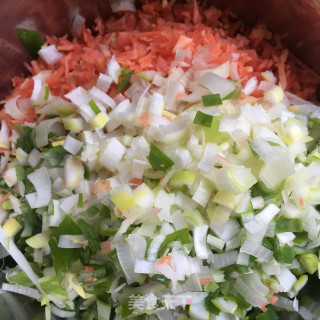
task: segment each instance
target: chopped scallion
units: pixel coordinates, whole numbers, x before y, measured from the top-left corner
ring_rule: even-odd
[[[200,111],[198,111],[194,119],[193,123],[196,124],[201,125],[207,127],[211,127],[212,125],[213,116],[211,115],[206,114]]]
[[[95,114],[99,114],[101,111],[93,99],[91,99],[88,104],[89,104],[89,105]]]
[[[174,163],[166,154],[153,143],[151,143],[149,157],[149,161],[152,167],[156,170],[165,171],[172,167]]]
[[[129,85],[131,77],[135,70],[131,70],[131,71],[126,73],[120,82],[116,92],[117,95],[119,93],[123,90]]]
[[[303,232],[303,230],[302,223],[300,219],[288,219],[282,218],[276,221],[275,231],[276,233],[289,232]]]
[[[221,99],[220,94],[212,94],[210,95],[202,96],[202,102],[205,107],[212,106],[220,105],[222,104],[222,100]]]
[[[78,204],[78,208],[83,208],[83,193],[79,193]]]
[[[38,51],[40,50],[42,43],[41,37],[39,33],[35,31],[31,30],[21,29],[16,29],[16,33],[17,33],[21,41],[29,53],[33,58],[37,58],[38,56]]]

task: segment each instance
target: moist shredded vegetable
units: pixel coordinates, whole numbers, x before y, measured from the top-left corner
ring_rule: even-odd
[[[279,319],[278,311],[298,312],[304,319],[319,319],[319,311],[300,304],[299,294],[311,275],[320,273],[319,249],[320,243],[320,159],[319,140],[320,124],[318,106],[310,102],[320,78],[290,55],[277,38],[275,46],[270,33],[261,25],[246,31],[241,23],[229,21],[226,13],[213,8],[199,8],[197,3],[145,2],[137,12],[132,2],[120,1],[124,6],[113,5],[118,15],[105,22],[98,18],[94,30],[86,29],[83,17],[77,16],[74,25],[74,39],[49,37],[39,51],[39,58],[28,65],[33,77],[13,79],[15,88],[1,111],[0,157],[0,241],[5,251],[1,250],[2,255],[10,254],[18,265],[4,270],[7,281],[1,288],[37,299],[46,309],[46,320],[54,316],[71,319],[217,319]],[[27,43],[28,32],[24,30],[19,32]]]

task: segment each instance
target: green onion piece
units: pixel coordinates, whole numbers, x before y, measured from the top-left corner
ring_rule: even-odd
[[[308,238],[308,233],[306,232],[303,232],[295,234],[296,237],[295,238],[293,241],[294,241],[294,243],[302,245],[300,244],[304,243]]]
[[[215,282],[211,282],[208,286],[207,284],[206,291],[207,292],[215,293],[219,288],[220,288],[218,284]]]
[[[277,246],[275,246],[274,255],[275,259],[280,263],[290,264],[292,263],[294,259],[296,254],[294,250],[287,244],[286,243],[283,247]]]
[[[22,270],[18,272],[11,275],[12,273],[9,271],[6,276],[9,283],[21,285],[27,287],[32,287],[33,285],[32,281],[31,281],[25,273]]]
[[[107,206],[103,205],[102,206],[100,212],[100,216],[106,218],[111,218],[110,211],[110,210]]]
[[[5,200],[1,205],[2,209],[7,210],[11,210],[12,208],[12,204],[10,200]]]
[[[304,253],[306,254],[302,254],[298,259],[299,262],[302,268],[306,270],[309,274],[314,274],[318,269],[319,258],[318,257],[315,253]]]
[[[68,299],[66,298],[68,297],[65,289],[61,284],[61,283],[56,275],[52,275],[52,276],[41,278],[39,279],[39,283],[43,291],[47,294],[51,294],[56,295],[64,299]]]
[[[86,210],[86,214],[91,217],[96,215],[99,211],[99,209],[95,206],[91,206]]]
[[[274,246],[275,246],[275,242],[273,238],[265,237],[264,236],[262,243],[263,246],[270,250],[273,250]]]
[[[174,163],[162,150],[158,148],[155,144],[151,143],[149,157],[149,161],[152,167],[156,170],[165,171],[172,167]]]
[[[252,141],[248,139],[247,140],[248,144],[251,151],[255,159],[258,159],[259,157],[259,156],[252,146]]]
[[[101,111],[93,99],[88,102],[88,103],[91,108],[95,114],[99,114]]]
[[[270,141],[266,141],[270,144],[268,145],[279,147],[281,147],[281,145],[277,143]]]
[[[218,316],[220,314],[220,310],[212,303],[212,300],[218,296],[219,295],[219,291],[218,290],[215,292],[210,292],[206,298],[205,297],[204,303],[206,310],[210,313],[214,314]]]
[[[223,100],[237,99],[237,98],[241,97],[241,84],[237,84],[236,89],[234,90],[222,99]]]
[[[222,117],[223,116],[213,116],[212,121],[211,127],[206,127],[204,128],[205,138],[206,143],[211,142],[216,143],[220,142],[222,137],[222,133],[220,131],[219,133],[220,120]]]
[[[204,107],[220,105],[222,104],[222,100],[221,99],[220,94],[209,94],[211,95],[202,96],[202,102]]]
[[[235,266],[235,270],[239,273],[242,274],[249,273],[250,271],[249,267],[245,265],[240,265],[236,264]]]
[[[91,250],[95,252],[100,250],[100,240],[97,232],[95,232],[94,228],[89,224],[82,219],[80,219],[77,221],[79,228],[80,226],[81,231],[84,236],[88,241],[88,245],[90,249]]]
[[[53,215],[54,213],[54,204],[52,200],[49,202],[48,209],[48,215]]]
[[[170,280],[164,276],[160,274],[154,274],[151,278],[151,279],[160,283],[166,286],[167,288],[170,284]]]
[[[68,153],[61,145],[49,149],[43,152],[42,155],[43,158],[49,161],[49,163],[53,166],[58,166],[61,162],[66,154],[68,154]]]
[[[272,306],[268,306],[266,312],[260,314],[254,319],[259,320],[280,320],[280,319],[277,313]]]
[[[39,33],[35,31],[23,29],[16,29],[16,32],[20,39],[30,55],[34,58],[38,58],[38,51],[40,50],[42,43],[41,37]]]
[[[120,72],[120,75],[124,75],[128,73],[129,72],[129,68],[127,66],[123,68],[122,68]]]
[[[78,202],[78,208],[83,208],[83,193],[79,193]]]
[[[275,233],[292,232],[303,232],[303,230],[302,223],[300,219],[288,219],[282,218],[278,220],[277,219],[275,229]]]
[[[308,127],[309,135],[314,139],[306,144],[308,152],[309,153],[315,149],[318,145],[320,140],[320,119],[313,118],[309,118],[308,123]]]
[[[43,88],[45,89],[44,100],[47,101],[49,97],[49,92],[50,94],[49,88],[50,87],[46,86]]]
[[[20,135],[21,136],[17,139],[16,146],[19,148],[23,149],[26,153],[30,153],[36,146],[35,139],[36,133],[35,129],[31,128],[27,126],[22,126],[18,124],[15,125],[15,129]]]
[[[168,245],[170,243],[174,241],[180,241],[182,245],[183,244],[187,244],[190,243],[189,236],[189,230],[188,228],[184,228],[167,235],[165,239],[162,244],[161,244],[158,252],[158,256],[161,256],[164,250]]]
[[[15,167],[16,172],[17,180],[20,181],[24,180],[26,177],[25,170],[23,166],[19,164],[16,164]]]
[[[75,222],[69,216],[65,216],[63,220],[60,224],[58,228],[55,229],[52,236],[50,237],[49,244],[51,252],[51,256],[53,261],[53,265],[57,276],[60,282],[61,282],[65,274],[68,270],[72,262],[79,259],[83,249],[75,248],[69,249],[63,248],[59,248],[58,245],[60,235],[77,235],[81,234],[81,230]]]
[[[135,70],[131,70],[131,71],[126,73],[120,82],[116,92],[117,95],[119,93],[123,90],[129,85],[131,77]]]
[[[213,116],[211,115],[206,114],[200,111],[198,111],[194,119],[193,123],[196,124],[208,127],[210,128],[212,124]]]

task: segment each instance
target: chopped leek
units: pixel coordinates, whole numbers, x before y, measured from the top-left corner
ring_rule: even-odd
[[[193,123],[196,124],[211,128],[213,117],[213,116],[206,114],[200,111],[198,111],[194,119]]]
[[[219,94],[214,94],[210,95],[202,96],[202,102],[205,107],[212,106],[221,105],[222,103],[222,102],[221,98]]]
[[[166,154],[153,143],[151,143],[150,148],[149,156],[149,160],[151,165],[154,169],[162,171],[166,171],[172,167],[174,163]]]
[[[117,94],[124,90],[129,84],[130,83],[130,79],[135,70],[132,70],[128,72],[126,69],[124,77],[121,80],[118,87],[116,92]]]
[[[91,108],[95,114],[97,114],[101,112],[100,108],[99,108],[93,99],[91,99],[88,103]]]
[[[16,33],[17,33],[21,41],[29,53],[33,58],[37,58],[38,56],[38,52],[40,49],[42,44],[42,40],[40,34],[37,32],[32,30],[22,29],[16,29]]]

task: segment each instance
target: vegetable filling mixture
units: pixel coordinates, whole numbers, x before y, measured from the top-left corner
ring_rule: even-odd
[[[262,24],[250,30],[228,18],[228,12],[222,12],[213,7],[202,9],[195,3],[184,3],[146,2],[138,12],[133,5],[113,4],[114,11],[122,10],[105,22],[98,18],[93,31],[85,28],[84,18],[77,15],[73,25],[73,39],[48,37],[42,48],[39,34],[26,30],[18,30],[18,34],[30,53],[39,58],[26,65],[33,77],[12,79],[15,89],[1,111],[0,149],[1,153],[0,242],[17,264],[16,268],[6,269],[6,280],[1,289],[22,294],[38,300],[45,306],[47,320],[53,314],[63,318],[108,320],[132,318],[147,319],[279,319],[278,310],[295,311],[306,319],[317,319],[320,315],[300,304],[297,295],[307,282],[309,275],[319,272],[320,216],[317,207],[320,203],[319,107],[310,103],[320,78],[282,48],[280,37],[271,35]]]

